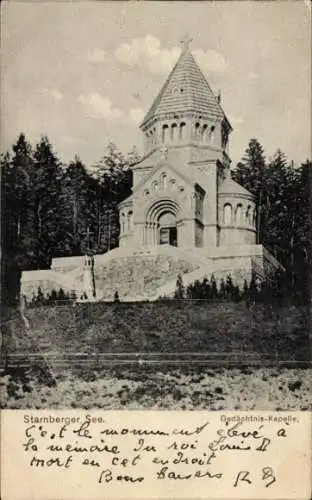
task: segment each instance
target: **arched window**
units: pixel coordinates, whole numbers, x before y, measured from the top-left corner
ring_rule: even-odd
[[[247,224],[251,225],[252,223],[252,214],[251,205],[248,205],[246,213],[246,220]]]
[[[170,188],[173,189],[176,187],[176,180],[174,179],[170,179]]]
[[[162,142],[164,143],[168,141],[168,138],[169,128],[167,124],[165,124],[164,126],[163,124],[162,131]]]
[[[215,126],[211,126],[210,130],[209,131],[209,141],[213,144],[215,140]]]
[[[164,189],[168,188],[167,187],[167,174],[165,173],[164,172],[161,176],[161,187]]]
[[[125,231],[125,215],[123,212],[121,215],[121,232],[124,233]]]
[[[179,138],[180,140],[184,140],[185,137],[186,125],[183,121],[181,124],[180,122],[179,133]]]
[[[149,190],[146,189],[144,192],[144,197],[148,197],[150,193]]]
[[[197,141],[200,137],[200,123],[197,122],[195,125],[195,138]]]
[[[127,219],[128,217],[128,231],[132,230],[132,221],[133,213],[134,212],[130,211],[128,213]]]
[[[224,225],[231,225],[232,223],[232,208],[231,204],[228,204],[228,203],[224,205],[223,210],[223,217]]]
[[[257,227],[256,226],[257,213],[256,209],[254,209],[253,214],[253,220],[252,218],[253,227]]]
[[[238,204],[236,208],[235,216],[235,220],[237,224],[239,224],[243,222],[243,208],[242,204]]]
[[[206,124],[204,124],[202,128],[202,140],[205,141],[207,140],[208,125]]]
[[[174,122],[171,126],[171,141],[175,141],[177,137],[177,124],[175,123]]]

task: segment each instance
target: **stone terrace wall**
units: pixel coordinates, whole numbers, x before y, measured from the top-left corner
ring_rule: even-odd
[[[21,286],[21,293],[29,300],[31,300],[33,296],[37,296],[39,286],[45,296],[53,290],[58,291],[62,288],[64,292],[72,292],[74,289],[78,297],[82,292],[82,283],[72,278],[64,273],[59,273],[52,270],[38,270],[34,271],[25,271],[22,273]]]
[[[194,283],[197,280],[202,280],[205,276],[209,279],[213,273],[218,285],[222,278],[226,279],[228,275],[231,275],[233,282],[242,289],[244,284],[245,279],[249,284],[252,274],[252,266],[251,257],[246,256],[236,258],[232,257],[220,259],[216,261],[207,259],[206,265],[200,267],[192,272],[183,275],[182,277],[184,286]],[[162,296],[173,296],[175,289],[175,280],[171,280],[161,286],[157,289],[155,298]]]
[[[147,298],[154,296],[158,288],[163,285],[169,280],[176,280],[178,274],[183,274],[191,272],[198,268],[195,264],[181,258],[175,259],[171,256],[163,255],[152,255],[136,256],[132,255],[127,257],[120,257],[110,261],[106,264],[98,264],[95,269],[95,275],[96,287],[103,291],[103,298],[107,300],[113,299],[116,291],[118,292],[120,299],[130,297],[143,296]]]

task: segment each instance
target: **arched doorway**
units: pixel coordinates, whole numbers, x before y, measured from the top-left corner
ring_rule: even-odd
[[[177,233],[176,218],[174,214],[170,211],[166,211],[161,214],[158,219],[158,225],[157,223],[158,231],[158,244],[162,245],[163,244],[168,244],[173,246],[177,246]]]
[[[163,198],[159,198],[154,200],[147,210],[145,217],[145,222],[143,232],[143,245],[159,245],[168,244],[174,246],[178,246],[177,222],[180,209],[178,203],[173,199]]]

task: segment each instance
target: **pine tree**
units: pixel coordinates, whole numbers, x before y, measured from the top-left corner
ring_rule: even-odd
[[[231,275],[229,274],[226,279],[225,287],[226,297],[227,299],[232,300],[233,296],[234,288],[233,281]]]
[[[247,299],[248,298],[249,290],[248,284],[246,278],[244,281],[243,288],[243,292],[242,297],[243,299]]]
[[[239,183],[254,195],[257,207],[257,219],[256,223],[257,227],[257,242],[261,241],[262,234],[261,233],[262,209],[264,204],[265,190],[265,169],[266,165],[265,162],[264,149],[257,139],[251,139],[241,162],[239,162],[236,168],[232,173],[233,179]]]
[[[226,285],[223,277],[220,282],[220,287],[219,291],[218,296],[221,300],[224,299],[226,299],[227,294],[226,289]]]
[[[35,267],[35,241],[36,237],[34,229],[34,219],[33,215],[34,203],[33,191],[34,167],[34,163],[33,154],[31,146],[27,141],[24,134],[20,134],[19,138],[12,148],[13,152],[12,158],[11,177],[10,181],[12,190],[8,203],[11,212],[9,224],[12,224],[14,236],[13,241],[15,248],[13,252],[20,268],[25,269]]]
[[[292,280],[291,278],[292,288],[296,290],[297,295],[304,301],[309,303],[310,301],[312,286],[312,191],[312,161],[306,161],[296,171],[296,182],[293,187],[294,194],[292,198],[294,203],[293,212],[292,227],[291,252]]]
[[[251,139],[249,142],[248,147],[245,151],[245,154],[241,162],[239,162],[233,173],[234,180],[238,182],[251,192],[259,200],[263,184],[265,168],[265,160],[263,147],[257,139]]]
[[[214,300],[218,298],[218,295],[217,282],[215,278],[214,274],[212,274],[210,279],[211,289],[211,296],[212,300]]]
[[[174,298],[179,300],[180,299],[184,299],[185,297],[185,290],[183,282],[182,276],[179,274],[177,278],[176,285],[176,289],[174,294]]]
[[[211,293],[210,284],[208,278],[205,276],[202,282],[201,289],[202,287],[202,297],[200,298],[206,299],[206,300],[211,298]]]
[[[186,295],[187,299],[190,299],[191,300],[195,298],[194,295],[194,285],[191,283],[187,286],[186,291]]]
[[[24,134],[20,134],[19,138],[13,146],[13,155],[8,154],[1,155],[1,275],[1,302],[2,306],[15,305],[19,302],[21,270],[31,268],[32,257],[31,232],[31,185],[30,180],[32,165],[32,152],[29,143],[27,142]]]
[[[43,293],[41,288],[39,285],[37,293],[36,302],[39,304],[43,304],[45,301],[44,293]]]
[[[85,253],[91,249],[97,253],[96,230],[97,217],[95,212],[96,208],[94,201],[96,197],[95,190],[95,182],[88,173],[78,156],[68,165],[63,174],[61,190],[61,198],[62,210],[64,215],[62,223],[63,236],[58,242],[56,250],[56,254],[63,255],[80,255]]]
[[[58,296],[57,297],[57,293],[54,289],[51,291],[50,298],[52,302],[55,302],[57,300]]]
[[[117,246],[120,232],[119,221],[118,204],[131,194],[132,180],[132,171],[130,167],[139,160],[139,156],[135,147],[128,155],[124,156],[115,144],[109,142],[105,154],[101,159],[94,167],[94,172],[93,176],[96,180],[98,184],[97,191],[97,205],[98,221],[97,238],[100,251],[107,251]]]
[[[292,214],[293,211],[291,207],[292,203],[292,173],[287,164],[287,157],[278,149],[273,158],[269,163],[266,170],[265,181],[266,192],[263,201],[261,227],[261,243],[267,248],[280,260],[286,264],[287,258],[287,254],[289,247],[290,230]]]
[[[34,211],[34,220],[36,239],[36,259],[38,268],[43,267],[49,267],[51,262],[52,257],[55,252],[62,237],[61,232],[63,215],[61,211],[60,193],[61,189],[62,171],[59,161],[53,152],[52,147],[47,137],[42,137],[40,141],[37,145],[34,153],[35,167],[35,176],[33,189],[35,198]]]

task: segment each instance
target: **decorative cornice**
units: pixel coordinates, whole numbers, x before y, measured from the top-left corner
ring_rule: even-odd
[[[213,116],[212,114],[203,112],[198,112],[194,110],[183,110],[176,112],[164,112],[155,114],[155,115],[141,124],[139,128],[144,132],[154,125],[155,123],[159,122],[175,120],[190,119],[205,120],[214,125],[222,122],[223,118],[217,116],[217,115]]]
[[[221,222],[220,224],[220,229],[222,230],[229,229],[233,230],[233,229],[237,230],[241,230],[255,233],[256,231],[256,229],[252,227],[248,226],[231,225],[223,225]]]

